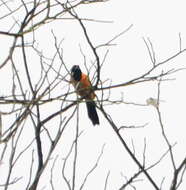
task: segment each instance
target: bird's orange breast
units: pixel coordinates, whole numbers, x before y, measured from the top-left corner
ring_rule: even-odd
[[[93,90],[92,91],[92,86],[90,81],[87,75],[83,73],[82,72],[81,79],[79,82],[79,84],[77,89],[79,92],[77,93],[81,96],[86,98],[87,99],[93,99],[95,98],[95,94]]]

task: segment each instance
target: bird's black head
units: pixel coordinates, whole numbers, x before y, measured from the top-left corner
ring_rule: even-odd
[[[71,75],[75,81],[80,81],[81,79],[81,75],[82,73],[80,67],[78,65],[74,65],[71,69]]]

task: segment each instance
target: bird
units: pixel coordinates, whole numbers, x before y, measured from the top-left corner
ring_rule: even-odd
[[[86,103],[87,110],[89,119],[90,119],[93,125],[98,125],[100,124],[98,114],[96,108],[96,104],[94,100],[94,99],[96,95],[92,87],[92,85],[90,81],[88,76],[82,72],[79,66],[80,65],[74,65],[71,69],[71,74],[70,72],[71,77],[70,82],[74,87],[76,91],[76,92],[81,98],[85,99]]]

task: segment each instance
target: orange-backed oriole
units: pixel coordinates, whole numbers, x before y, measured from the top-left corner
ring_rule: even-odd
[[[79,95],[86,100],[86,104],[88,113],[88,115],[93,124],[94,125],[99,124],[99,118],[96,109],[96,105],[94,101],[95,96],[96,96],[94,91],[93,91],[91,83],[87,75],[81,72],[81,70],[79,66],[78,65],[74,65],[71,70],[71,80],[70,80],[72,84],[76,90],[77,94]]]

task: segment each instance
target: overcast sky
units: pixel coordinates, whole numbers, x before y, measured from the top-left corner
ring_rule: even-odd
[[[137,77],[149,69],[151,64],[149,55],[143,39],[150,39],[153,45],[157,62],[165,60],[178,52],[180,47],[179,35],[181,36],[182,42],[182,49],[186,48],[186,30],[185,23],[186,13],[184,0],[177,0],[111,0],[104,3],[96,3],[81,6],[75,10],[80,17],[108,22],[98,22],[86,21],[84,22],[91,40],[95,46],[106,43],[115,36],[125,30],[132,25],[131,29],[114,41],[112,46],[100,48],[98,52],[102,61],[106,51],[110,50],[103,67],[101,75],[103,81],[109,79],[114,85]],[[81,183],[82,177],[86,174],[95,162],[101,151],[103,145],[105,144],[103,155],[100,161],[100,166],[91,176],[84,189],[89,190],[95,189],[99,190],[103,189],[106,176],[108,171],[111,170],[108,182],[108,190],[116,190],[122,183],[126,175],[130,176],[138,169],[115,136],[110,126],[99,111],[100,122],[100,126],[93,127],[86,114],[86,106],[81,104],[80,107],[80,130],[84,131],[79,141],[79,161],[77,181],[78,187]],[[124,130],[123,137],[132,149],[132,141],[133,141],[137,156],[141,162],[143,158],[144,142],[145,138],[147,142],[147,165],[156,162],[167,149],[165,142],[162,138],[161,132],[156,111],[153,106],[144,106],[149,97],[157,98],[157,83],[150,82],[112,90],[111,95],[112,100],[119,100],[123,94],[124,102],[140,104],[143,106],[135,106],[132,104],[123,104],[119,105],[105,106],[106,111],[112,116],[114,122],[119,126],[125,125],[128,126],[134,125],[139,126],[147,124],[144,128]],[[161,86],[161,95],[160,95],[162,115],[168,137],[173,145],[176,141],[175,153],[176,165],[185,157],[185,125],[186,121],[185,112],[186,105],[185,100],[186,95],[185,88],[185,71],[183,70],[169,77],[174,80],[163,82]],[[80,52],[80,45],[87,57],[87,63],[90,64],[93,57],[89,50],[82,34],[82,30],[76,21],[68,20],[62,21],[60,20],[39,28],[36,32],[36,39],[38,43],[38,48],[50,57],[52,57],[54,50],[54,42],[51,30],[55,33],[59,41],[64,39],[63,43],[64,59],[69,70],[73,64],[79,64],[84,72],[86,72],[83,62],[83,58]],[[162,189],[168,189],[172,170],[169,155],[167,155],[163,161],[151,173],[159,185],[164,176],[166,178]],[[58,155],[61,160],[66,155],[73,139],[73,128],[71,127],[66,133],[56,149],[55,155]],[[0,83],[3,87],[0,92],[0,96],[9,92],[10,88],[7,84],[11,77],[7,75],[9,68],[3,68],[0,75],[1,79]],[[171,61],[170,60],[165,68],[181,68],[185,67],[185,52]],[[11,40],[0,35],[0,51],[2,55],[0,59],[1,63],[6,56]],[[40,190],[46,182],[46,190],[51,189],[48,180],[49,174],[44,174],[40,183]],[[136,189],[153,189],[151,185],[145,181],[139,181]],[[33,65],[37,64],[38,58],[31,52],[28,59]],[[8,162],[4,159],[0,169],[1,176],[3,169],[7,168]],[[19,168],[18,176],[22,176],[26,169],[22,164]],[[37,80],[40,73],[36,70],[32,70]],[[53,108],[48,107],[43,116],[47,115]],[[50,125],[54,127],[56,121],[52,121]],[[179,189],[184,190],[184,186],[185,182]],[[67,172],[70,176],[70,165]],[[26,138],[31,134],[25,133]],[[72,126],[76,123],[75,117]],[[6,26],[1,26],[2,31]],[[56,179],[56,184],[61,183]],[[21,188],[21,183],[17,185]],[[19,56],[19,53],[13,56]]]

